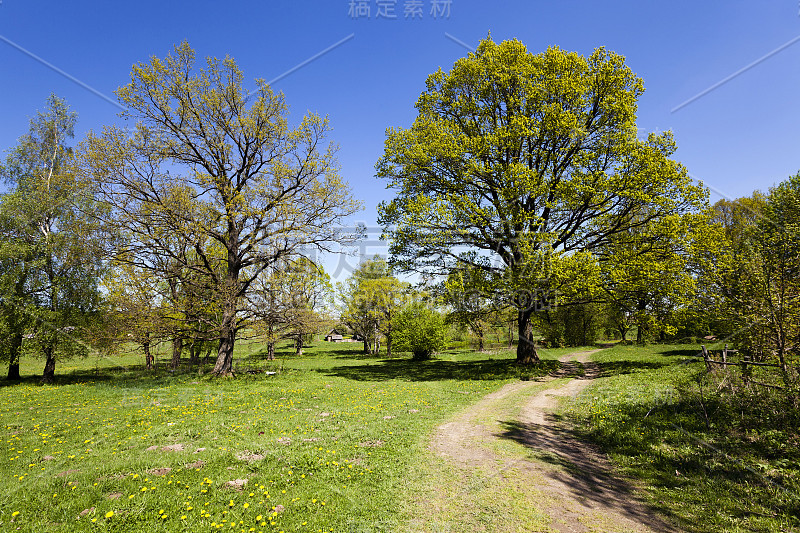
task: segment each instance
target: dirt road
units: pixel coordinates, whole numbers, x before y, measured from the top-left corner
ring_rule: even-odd
[[[565,424],[554,413],[561,398],[577,395],[599,375],[599,367],[588,359],[596,350],[569,354],[561,358],[562,365],[557,373],[542,380],[512,383],[485,397],[437,428],[429,448],[449,465],[452,487],[441,487],[419,503],[438,526],[420,529],[432,531],[472,531],[643,532],[665,532],[678,530],[653,514],[639,499],[630,485],[618,477],[604,455],[591,446],[576,439]]]

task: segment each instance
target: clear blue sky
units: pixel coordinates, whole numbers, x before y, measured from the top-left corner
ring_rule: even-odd
[[[342,173],[366,207],[358,219],[374,227],[377,203],[391,195],[374,176],[374,164],[381,155],[386,127],[410,125],[415,116],[413,105],[422,90],[426,76],[440,67],[447,69],[468,51],[456,41],[473,47],[490,32],[496,41],[517,37],[534,53],[553,45],[586,54],[601,45],[626,56],[628,65],[644,80],[646,91],[639,103],[639,125],[643,132],[673,130],[679,149],[675,157],[716,192],[711,198],[743,196],[783,180],[800,169],[800,40],[800,7],[797,0],[701,1],[612,1],[450,0],[449,15],[432,16],[432,0],[369,0],[370,17],[352,18],[349,0],[281,0],[86,2],[1,0],[0,11],[0,151],[12,147],[51,91],[65,98],[80,115],[77,136],[117,120],[115,106],[6,42],[10,41],[112,99],[114,90],[129,80],[131,65],[155,55],[162,57],[185,38],[200,56],[233,56],[249,80],[259,77],[271,80],[343,40],[341,44],[275,83],[273,88],[284,92],[296,120],[308,110],[330,116]],[[677,111],[678,106],[784,45],[779,51]],[[394,6],[395,19],[377,18],[380,3]],[[386,250],[372,239],[363,248],[366,255]],[[404,17],[416,2],[422,5],[422,17]]]

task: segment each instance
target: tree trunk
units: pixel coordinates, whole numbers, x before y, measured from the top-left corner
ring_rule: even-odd
[[[145,357],[145,366],[147,370],[152,370],[154,361],[153,355],[151,354],[150,347],[150,342],[143,342],[142,345]]]
[[[194,338],[192,343],[190,346],[190,366],[200,365],[200,360],[199,355],[201,347],[199,342],[197,338]]]
[[[20,380],[20,354],[23,337],[21,333],[11,335],[9,350],[9,357],[8,380]]]
[[[368,341],[365,336],[363,343],[363,353],[366,354],[370,354],[370,345]]]
[[[485,349],[484,340],[484,336],[482,332],[478,335],[479,351],[479,352],[483,352]]]
[[[303,349],[303,342],[302,335],[298,335],[295,342],[295,346],[296,350],[295,355],[299,356],[303,354],[302,347]]]
[[[235,340],[235,330],[230,326],[229,328],[224,328],[220,340],[217,359],[212,374],[219,376],[228,376],[233,374],[232,370],[233,352]]]
[[[533,330],[531,320],[532,311],[528,310],[520,310],[518,313],[518,336],[517,355],[516,360],[517,364],[527,365],[539,363],[539,359],[535,344],[533,337]]]
[[[46,348],[45,351],[46,358],[45,365],[41,381],[42,384],[50,384],[54,382],[54,377],[56,361],[54,356],[54,352],[52,348]]]
[[[180,362],[181,355],[183,347],[183,338],[177,337],[172,339],[172,358],[170,368],[174,370],[178,369]]]
[[[205,356],[204,360],[204,364],[208,364],[210,361],[210,357],[213,347],[212,349],[211,341],[208,341],[208,345]]]
[[[267,360],[271,360],[269,361],[275,360],[275,345],[274,341],[270,341],[267,345],[268,351],[267,356]]]
[[[21,380],[20,371],[20,366],[18,360],[17,362],[13,362],[9,364],[7,380]]]
[[[235,310],[229,307],[225,309],[220,331],[220,342],[218,352],[218,356],[212,373],[217,376],[229,376],[233,374],[232,369],[233,353],[236,333],[235,314]]]
[[[386,341],[387,357],[390,358],[392,357],[392,340],[391,331],[388,331],[386,335]]]

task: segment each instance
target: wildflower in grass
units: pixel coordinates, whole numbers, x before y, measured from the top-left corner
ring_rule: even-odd
[[[111,518],[114,514],[114,512],[113,511],[109,511],[105,514],[105,518]]]
[[[13,512],[11,516],[14,517],[18,516],[21,513],[18,511],[14,511],[16,512]]]

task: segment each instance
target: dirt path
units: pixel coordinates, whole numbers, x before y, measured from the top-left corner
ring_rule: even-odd
[[[430,516],[450,516],[446,531],[461,531],[452,525],[465,512],[476,512],[486,499],[505,495],[528,500],[505,506],[507,513],[516,513],[520,506],[535,508],[536,518],[493,521],[490,512],[484,531],[632,532],[666,532],[677,530],[655,516],[636,496],[631,486],[616,476],[605,456],[591,446],[577,440],[553,412],[561,398],[575,396],[599,375],[599,367],[587,360],[596,350],[569,354],[559,359],[563,364],[557,373],[541,380],[511,383],[480,400],[437,429],[430,445],[431,450],[452,465],[454,483],[462,485],[455,491],[440,491],[427,500]],[[491,484],[491,495],[479,493]],[[510,442],[524,446],[523,452],[513,447]],[[465,498],[472,503],[466,506],[460,501]],[[572,378],[565,382],[561,378]]]

